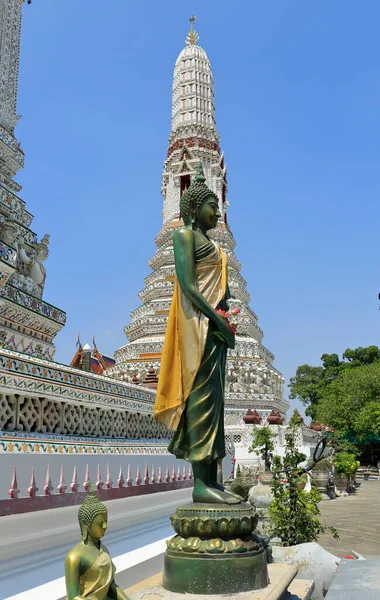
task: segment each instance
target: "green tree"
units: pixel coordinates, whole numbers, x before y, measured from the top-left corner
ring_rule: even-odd
[[[309,417],[321,419],[318,407],[327,395],[331,400],[331,396],[327,392],[332,384],[345,373],[349,373],[354,370],[373,365],[380,365],[380,349],[376,346],[370,346],[368,347],[359,347],[355,349],[346,349],[342,356],[342,360],[340,360],[338,354],[324,354],[321,356],[322,366],[311,366],[306,364],[297,368],[296,375],[290,379],[289,387],[290,389],[289,397],[300,401],[307,407],[305,412]],[[324,421],[326,424],[333,425],[333,423]]]
[[[317,404],[323,393],[323,367],[315,367],[305,364],[297,368],[295,377],[290,378],[290,384],[289,382],[290,391],[289,395],[290,399],[297,399],[303,403],[307,408],[305,412],[308,416],[315,417],[315,409]]]
[[[348,349],[343,353],[343,358],[350,363],[350,366],[354,366],[369,365],[380,361],[380,349],[376,346],[370,346],[365,348],[359,347],[354,350]]]
[[[252,432],[253,438],[251,445],[249,448],[249,452],[254,452],[263,459],[265,466],[265,470],[268,471],[271,469],[271,456],[275,449],[274,439],[277,437],[277,433],[272,432],[268,426],[265,426]]]
[[[334,427],[340,435],[348,439],[355,439],[360,443],[370,443],[373,438],[380,435],[380,362],[376,361],[367,365],[363,364],[354,368],[345,369],[332,381],[326,386],[316,408],[316,417],[325,424]]]
[[[356,431],[359,441],[371,443],[370,442],[379,440],[380,434],[380,403],[378,400],[374,400],[367,403],[359,412],[356,424]]]

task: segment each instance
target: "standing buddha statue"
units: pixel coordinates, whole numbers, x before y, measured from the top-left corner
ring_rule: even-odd
[[[229,293],[227,279],[227,258],[220,246],[208,236],[208,231],[216,227],[220,217],[218,196],[206,186],[202,165],[199,164],[194,180],[181,196],[180,211],[185,226],[176,229],[173,238],[176,278],[163,349],[154,415],[169,428],[176,431],[168,450],[178,458],[188,460],[192,465],[194,476],[193,502],[239,504],[243,498],[224,489],[217,479],[218,463],[225,455],[224,412],[224,391],[227,348],[234,348],[235,342],[234,332],[220,311],[226,311]]]
[[[93,488],[79,508],[78,516],[82,539],[75,547],[70,550],[65,559],[65,573],[67,600],[82,600],[86,599],[97,600],[128,600],[127,596],[116,584],[114,579],[115,568],[107,548],[101,542],[107,528],[108,514],[106,506],[100,502]]]

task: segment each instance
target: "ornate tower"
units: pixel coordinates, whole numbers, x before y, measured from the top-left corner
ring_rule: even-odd
[[[47,233],[39,243],[36,235],[30,228],[33,217],[27,210],[24,202],[17,194],[21,191],[21,187],[14,179],[18,170],[24,166],[24,154],[14,134],[15,125],[20,117],[16,112],[22,5],[24,0],[0,0],[0,345],[12,350],[49,359],[53,359],[55,348],[52,340],[65,323],[66,314],[42,300],[46,274],[43,263],[48,256],[49,235]]]
[[[246,289],[246,283],[240,273],[241,265],[234,252],[235,242],[227,221],[227,171],[224,156],[221,151],[216,126],[214,88],[211,66],[205,51],[198,44],[198,34],[193,30],[194,17],[186,41],[186,46],[178,56],[174,69],[172,103],[172,123],[168,150],[162,177],[163,213],[163,226],[156,239],[157,251],[149,262],[152,272],[145,280],[144,288],[139,295],[143,305],[131,313],[131,321],[124,329],[129,343],[115,352],[116,365],[107,371],[111,375],[130,381],[136,373],[141,381],[151,364],[158,371],[173,287],[175,272],[172,241],[173,230],[182,224],[179,212],[179,202],[182,192],[189,186],[199,162],[203,163],[207,184],[218,196],[221,215],[219,225],[211,234],[221,244],[228,257],[231,298],[230,307],[237,307],[241,309],[235,350],[229,352],[226,391],[226,419],[240,420],[249,408],[256,408],[265,417],[275,408],[284,414],[289,404],[283,399],[283,377],[272,365],[274,357],[262,344],[263,333],[258,324],[258,317],[249,306],[250,297]]]

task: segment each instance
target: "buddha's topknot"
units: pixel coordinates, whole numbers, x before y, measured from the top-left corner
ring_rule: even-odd
[[[94,488],[92,483],[90,491],[81,505],[78,512],[78,518],[82,536],[83,535],[85,527],[90,527],[95,519],[98,515],[107,515],[108,513],[106,506],[100,501],[95,492]]]
[[[203,170],[202,163],[199,163],[194,180],[190,186],[183,192],[180,201],[180,213],[185,225],[191,225],[192,215],[196,210],[202,206],[206,199],[212,196],[218,201],[218,198],[214,192],[210,189],[209,189],[205,183],[205,176]]]

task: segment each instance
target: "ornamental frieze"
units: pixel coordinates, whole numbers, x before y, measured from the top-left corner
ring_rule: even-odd
[[[14,287],[8,284],[6,287],[1,290],[1,296],[5,298],[13,301],[45,317],[63,325],[65,325],[66,319],[66,313],[53,306]]]

